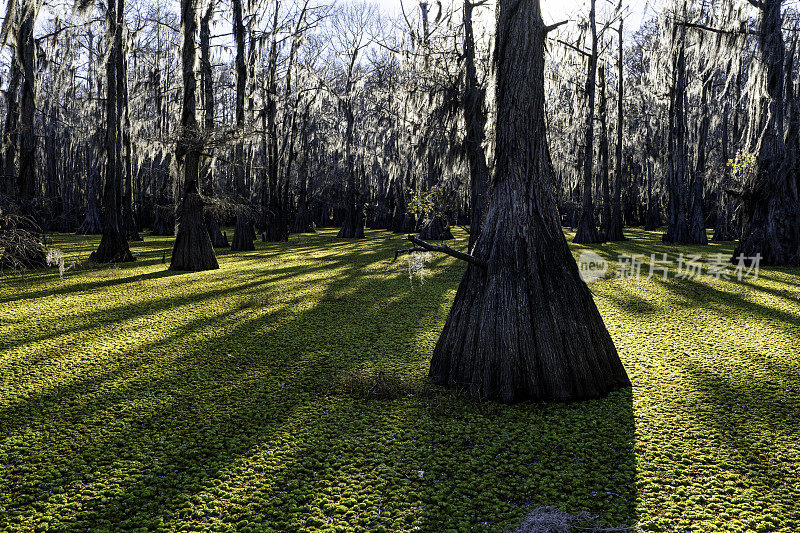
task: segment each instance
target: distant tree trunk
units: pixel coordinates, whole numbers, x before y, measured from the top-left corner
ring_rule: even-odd
[[[293,233],[313,233],[315,230],[310,207],[309,209],[308,188],[310,150],[311,150],[309,138],[312,130],[315,126],[311,122],[309,118],[310,112],[310,105],[306,108],[303,118],[300,137],[301,139],[301,154],[298,169],[299,190],[298,193],[298,205],[297,212],[292,229]]]
[[[183,80],[183,100],[181,120],[181,135],[176,156],[178,161],[183,161],[184,178],[180,222],[173,250],[170,270],[189,271],[211,270],[219,268],[210,237],[206,228],[203,213],[203,200],[199,193],[199,183],[200,159],[203,141],[196,117],[196,78],[194,70],[196,58],[197,16],[197,0],[181,0],[181,24],[183,31],[182,60]]]
[[[440,215],[436,215],[424,226],[420,234],[420,238],[424,240],[437,240],[441,241],[446,240],[450,240],[454,238],[446,219]]]
[[[623,231],[623,223],[621,195],[623,184],[623,148],[624,114],[623,100],[624,92],[624,65],[623,20],[621,17],[618,30],[617,83],[618,87],[617,98],[617,132],[615,159],[615,181],[613,189],[613,195],[611,215],[605,237],[606,241],[621,241],[626,240]],[[618,12],[622,13],[622,0],[620,0]]]
[[[485,268],[469,263],[431,361],[430,378],[436,383],[466,389],[471,395],[510,402],[528,399],[566,401],[597,397],[630,383],[611,339],[573,258],[558,219],[544,115],[544,49],[546,30],[542,20],[539,0],[500,0],[498,4],[495,55],[497,117],[496,124],[496,176],[484,222],[472,255],[486,264]]]
[[[36,15],[36,1],[22,1],[20,8],[20,25],[17,36],[16,55],[22,72],[21,100],[19,130],[20,139],[19,146],[19,169],[16,188],[17,198],[23,213],[29,216],[33,216],[33,202],[36,195],[37,180],[36,171],[35,98],[36,85],[34,27]]]
[[[7,197],[16,197],[16,169],[19,138],[19,108],[18,104],[21,73],[20,64],[16,57],[16,49],[10,64],[10,76],[6,93],[6,113],[3,140],[3,169],[4,179],[3,192]]]
[[[363,238],[365,219],[361,192],[358,186],[355,165],[355,155],[353,151],[353,145],[355,121],[354,98],[354,77],[360,48],[356,46],[350,53],[349,62],[345,82],[344,96],[339,103],[344,114],[346,123],[344,154],[346,179],[345,202],[345,210],[341,228],[337,235],[338,238]]]
[[[117,79],[119,75],[117,55],[122,53],[123,42],[124,0],[110,0],[107,7],[108,37],[108,56],[106,66],[106,131],[105,141],[106,161],[106,176],[103,199],[103,231],[100,244],[97,250],[91,254],[90,260],[101,263],[134,261],[123,227],[121,197],[123,173],[121,126],[121,118],[118,113],[118,103],[119,96]]]
[[[732,215],[730,207],[730,201],[724,187],[729,186],[730,176],[729,166],[725,164],[719,177],[717,185],[717,208],[715,226],[712,241],[719,242],[735,240],[732,222]],[[731,108],[730,104],[726,99],[726,104],[724,110],[724,115],[721,119],[722,123],[721,142],[721,149],[724,163],[731,159],[730,141],[729,137],[728,118],[731,112]]]
[[[667,228],[666,232],[662,237],[662,241],[666,243],[690,243],[687,221],[686,203],[686,190],[688,157],[686,143],[686,71],[685,48],[685,26],[675,24],[673,30],[673,42],[678,38],[673,67],[673,83],[670,96],[669,125],[669,166],[667,180],[668,191]]]
[[[692,180],[691,211],[688,238],[691,244],[708,244],[705,225],[705,217],[703,211],[703,194],[706,170],[706,147],[710,123],[710,116],[708,106],[708,87],[711,81],[710,75],[706,74],[702,81],[700,119],[696,148],[696,161],[695,170]]]
[[[235,66],[236,74],[236,92],[235,109],[237,130],[240,134],[244,134],[245,98],[248,81],[248,72],[245,57],[245,29],[243,21],[242,0],[232,0],[234,22],[233,27],[236,46]],[[237,213],[233,239],[231,245],[231,251],[251,251],[255,249],[254,244],[255,235],[250,218],[240,209]],[[249,203],[249,192],[246,184],[244,148],[241,140],[237,140],[234,152],[234,186],[237,197],[237,201]]]
[[[133,153],[131,135],[131,125],[127,73],[128,69],[127,50],[123,43],[124,47],[117,56],[118,76],[118,93],[121,97],[118,103],[118,111],[121,123],[123,150],[124,173],[123,210],[123,226],[127,239],[133,241],[140,241],[144,239],[139,235],[134,215],[133,166]]]
[[[602,242],[601,236],[597,230],[594,219],[593,188],[592,182],[594,150],[593,149],[596,75],[598,55],[597,44],[597,35],[595,19],[595,6],[596,0],[591,0],[589,18],[589,24],[591,35],[591,53],[588,57],[587,77],[586,81],[587,113],[584,133],[583,162],[583,198],[576,232],[573,242],[583,244],[597,243]]]
[[[266,160],[266,172],[268,179],[263,184],[266,194],[262,190],[262,197],[265,201],[263,207],[265,211],[264,238],[265,242],[288,242],[288,222],[285,208],[281,198],[279,183],[278,127],[277,122],[277,93],[278,43],[277,30],[279,23],[279,11],[276,7],[274,14],[273,26],[274,30],[269,53],[265,108],[262,115],[262,127],[264,131],[264,153]],[[287,98],[291,91],[291,61],[287,73]],[[287,145],[287,150],[292,151],[292,147]]]
[[[155,195],[155,203],[154,218],[151,230],[151,235],[158,236],[171,236],[175,234],[174,213],[170,196],[171,174],[169,170],[169,157],[158,156],[158,189]],[[167,133],[168,125],[166,118],[165,92],[160,71],[156,68],[152,73],[155,90],[155,101],[158,137],[162,142]],[[158,57],[161,53],[159,46]]]
[[[472,0],[464,0],[464,24],[465,40],[464,44],[465,78],[466,85],[463,97],[463,113],[466,126],[465,147],[470,170],[471,193],[470,200],[471,207],[470,230],[468,249],[472,250],[479,234],[486,207],[486,196],[489,186],[489,171],[483,146],[485,138],[486,114],[484,103],[484,92],[479,85],[475,63],[475,47],[472,17],[474,5]]]
[[[346,197],[345,202],[346,210],[342,226],[336,237],[340,238],[364,238],[364,215],[361,203],[361,193],[357,186],[355,164],[355,156],[352,149],[355,119],[351,95],[348,94],[346,104],[344,105],[346,118],[345,161],[345,169],[347,176],[347,187],[345,193]]]
[[[745,184],[741,205],[743,229],[741,239],[733,254],[734,262],[740,254],[749,257],[761,256],[761,265],[783,266],[800,264],[800,201],[798,197],[798,178],[787,166],[787,154],[784,132],[785,101],[784,96],[784,70],[785,46],[782,30],[781,0],[762,0],[753,4],[759,8],[757,46],[753,69],[760,86],[754,90],[753,112],[755,123],[750,134],[750,151],[756,154],[757,166],[756,175]]]
[[[86,192],[87,202],[86,214],[83,222],[77,231],[78,234],[93,235],[102,233],[98,201],[98,193],[100,186],[100,178],[95,155],[95,144],[99,144],[97,132],[93,132],[84,144],[84,159],[87,176],[87,188]],[[88,74],[87,79],[89,100],[95,98],[93,90],[95,74],[94,65],[94,36],[91,30],[88,30]],[[97,108],[92,104],[90,117],[99,121]],[[98,84],[96,101],[100,102],[100,88]]]
[[[647,211],[644,229],[650,231],[657,229],[660,226],[661,222],[659,211],[659,203],[657,198],[653,192],[653,161],[648,158],[645,164],[646,168],[647,182]]]
[[[605,240],[610,226],[611,212],[611,200],[609,178],[609,149],[608,132],[607,109],[606,88],[605,67],[601,64],[598,69],[599,95],[599,120],[600,124],[599,153],[599,169],[602,189],[603,201],[602,215],[600,232],[601,238]]]
[[[204,111],[204,133],[207,138],[212,135],[214,127],[215,102],[213,88],[213,71],[211,63],[210,42],[211,38],[210,25],[213,16],[215,5],[215,0],[207,0],[205,8],[200,19],[200,56],[201,88]],[[221,231],[218,217],[213,210],[205,209],[205,224],[214,247],[229,247],[228,239]],[[214,194],[213,157],[210,153],[201,158],[201,193],[207,198],[213,198]],[[206,145],[205,153],[212,151],[212,146]]]

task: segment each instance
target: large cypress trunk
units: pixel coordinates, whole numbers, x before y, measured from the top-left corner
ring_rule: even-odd
[[[496,42],[497,162],[496,178],[482,230],[472,255],[486,264],[486,269],[470,263],[458,289],[450,314],[432,357],[430,376],[435,383],[464,388],[472,395],[509,402],[528,399],[565,401],[596,397],[630,383],[590,293],[580,276],[559,223],[544,118],[544,44],[546,29],[542,21],[539,0],[499,0],[498,5]]]
[[[668,191],[667,228],[666,232],[662,237],[662,241],[666,243],[690,243],[687,216],[686,186],[687,178],[686,116],[685,112],[686,96],[685,35],[685,27],[675,23],[673,41],[678,38],[674,61],[673,76],[669,115],[669,166],[667,180]],[[680,35],[677,34],[680,27]]]
[[[732,256],[735,262],[740,254],[750,258],[760,254],[762,265],[800,265],[800,199],[798,195],[798,177],[789,167],[784,132],[785,101],[784,96],[784,67],[785,45],[782,32],[781,0],[762,0],[758,5],[758,43],[753,75],[758,76],[759,86],[754,93],[759,97],[753,103],[753,112],[757,119],[756,126],[751,133],[750,151],[756,154],[757,164],[755,175],[745,186],[742,201],[742,237]]]
[[[183,160],[184,184],[179,226],[173,250],[170,270],[195,271],[218,269],[218,265],[203,216],[203,202],[198,190],[200,155],[203,144],[196,117],[196,77],[194,71],[197,28],[196,12],[197,0],[181,0],[181,18],[183,31],[182,64],[184,89],[181,122],[181,136],[178,146],[177,161]]]
[[[103,198],[103,232],[98,249],[90,255],[90,260],[100,263],[134,261],[127,240],[123,227],[121,198],[123,169],[121,132],[117,101],[119,96],[117,78],[120,74],[118,70],[117,55],[122,53],[122,27],[124,23],[124,0],[113,0],[108,3],[109,50],[106,68],[106,136],[105,140],[106,158],[106,179]]]

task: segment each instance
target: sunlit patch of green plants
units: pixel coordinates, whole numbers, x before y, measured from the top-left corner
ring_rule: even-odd
[[[800,531],[800,295],[798,270],[763,268],[758,279],[614,279],[618,254],[732,253],[732,243],[695,247],[662,245],[659,233],[626,229],[627,242],[573,248],[576,257],[589,248],[612,262],[607,278],[589,284],[634,387],[584,403],[497,405],[434,387],[425,382],[430,357],[465,267],[454,259],[433,255],[425,266],[425,284],[409,278],[406,256],[393,263],[394,249],[407,247],[404,236],[370,230],[365,241],[337,241],[334,230],[292,236],[288,244],[257,244],[254,253],[219,252],[219,271],[178,274],[167,270],[172,239],[151,237],[131,245],[138,261],[120,266],[91,266],[82,261],[97,247],[97,237],[52,235],[70,268],[0,277],[0,531],[502,531],[515,526],[535,509],[547,506],[610,526],[635,525],[649,531]],[[467,235],[455,229],[456,247],[465,248]]]

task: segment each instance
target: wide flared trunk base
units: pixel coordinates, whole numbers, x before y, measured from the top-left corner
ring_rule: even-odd
[[[233,238],[231,245],[231,251],[237,252],[242,251],[251,251],[255,250],[254,242],[255,238],[255,232],[251,221],[242,215],[237,215]]]
[[[800,266],[800,215],[797,207],[796,200],[792,202],[792,194],[784,194],[783,197],[773,197],[751,206],[749,213],[745,212],[745,223],[742,229],[741,240],[734,250],[733,261],[738,263],[738,258],[741,254],[746,258],[754,258],[760,255],[760,264],[766,266]]]
[[[205,219],[206,221],[206,228],[214,248],[226,248],[230,246],[226,235],[221,230],[217,217],[211,213],[206,213]]]
[[[130,262],[135,260],[129,248],[128,243],[124,235],[118,228],[110,227],[106,226],[102,235],[100,244],[97,250],[91,254],[89,260],[96,263],[113,263]]]
[[[181,212],[181,221],[173,249],[170,270],[179,271],[201,271],[218,269],[219,267],[208,231],[204,222],[203,213],[203,201],[199,194],[192,193],[185,196]]]
[[[98,235],[102,233],[102,226],[99,215],[96,211],[88,210],[83,222],[76,232],[79,235]]]
[[[262,239],[263,242],[287,242],[289,237],[288,223],[285,216],[282,211],[281,213],[267,216]]]
[[[365,222],[363,212],[354,204],[349,205],[340,230],[337,235],[338,238],[355,238],[357,239],[364,238],[364,228]]]
[[[602,237],[598,231],[590,214],[582,212],[579,219],[573,242],[577,244],[593,244],[602,243],[603,241]]]
[[[606,242],[618,242],[627,240],[623,231],[623,223],[621,211],[615,210],[612,214],[609,223],[609,225],[604,236]]]
[[[472,255],[486,262],[486,269],[470,264],[459,286],[450,314],[434,351],[429,376],[434,383],[463,389],[472,396],[508,402],[527,400],[556,401],[573,401],[597,397],[631,384],[589,290],[583,281],[560,226],[556,212],[538,214],[520,205],[519,198],[531,197],[523,182],[493,192],[500,197],[493,200]]]
[[[310,210],[303,206],[301,206],[295,218],[291,228],[291,233],[315,233],[316,231],[312,218]]]
[[[478,254],[490,257],[487,272],[470,264],[459,287],[450,315],[434,352],[429,375],[434,383],[463,389],[472,396],[509,403],[525,400],[558,401],[574,401],[602,396],[614,390],[631,384],[588,289],[582,280],[564,239],[560,237],[562,242],[548,243],[540,239],[498,243],[488,253]],[[481,249],[483,234],[475,248]]]
[[[454,239],[450,228],[441,217],[437,216],[432,219],[422,230],[419,237],[423,240],[450,240]]]
[[[687,224],[682,220],[667,227],[667,231],[662,236],[662,243],[673,243],[677,244],[684,243],[689,243],[689,233]]]

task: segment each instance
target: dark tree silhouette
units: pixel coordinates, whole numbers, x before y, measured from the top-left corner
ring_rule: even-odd
[[[196,59],[197,15],[197,0],[181,0],[181,17],[183,32],[182,61],[183,81],[183,106],[181,118],[181,135],[176,154],[178,161],[183,161],[184,178],[183,197],[180,209],[180,221],[172,255],[170,270],[195,271],[218,269],[218,265],[214,252],[210,236],[206,227],[203,214],[203,200],[199,193],[200,157],[203,143],[196,117],[196,78],[194,70]]]
[[[463,96],[463,114],[466,130],[464,145],[469,163],[471,188],[470,201],[471,214],[470,221],[469,249],[472,250],[479,234],[486,207],[486,196],[489,186],[489,171],[483,146],[487,118],[484,102],[484,91],[478,82],[475,60],[476,53],[472,17],[474,5],[472,0],[464,0],[464,46],[465,80],[466,85]]]
[[[754,68],[758,83],[755,115],[760,126],[752,136],[750,151],[756,154],[757,168],[754,176],[745,184],[742,199],[742,220],[743,226],[741,239],[733,254],[734,261],[739,254],[749,257],[762,256],[761,265],[800,265],[800,214],[798,192],[798,176],[789,169],[786,142],[784,138],[785,95],[785,45],[782,29],[781,0],[750,0],[758,8],[757,41]]]
[[[236,45],[235,67],[236,75],[236,99],[235,104],[236,126],[240,134],[243,134],[245,111],[245,95],[248,82],[248,72],[245,60],[245,29],[243,15],[242,0],[232,0],[234,38]],[[248,216],[240,210],[237,214],[233,238],[231,244],[231,251],[251,251],[255,249],[253,242],[255,238],[252,222]],[[240,201],[249,201],[249,192],[245,184],[245,163],[244,148],[241,141],[237,141],[234,152],[234,185],[235,191]]]
[[[89,259],[101,263],[134,261],[123,226],[122,208],[123,154],[120,115],[118,101],[121,97],[119,93],[122,84],[117,83],[117,77],[126,74],[119,71],[120,63],[117,59],[117,54],[123,54],[124,0],[112,0],[107,3],[106,14],[108,29],[108,47],[106,69],[106,134],[105,139],[106,161],[106,177],[103,198],[103,224],[101,241],[98,248]]]
[[[576,265],[560,226],[553,187],[553,172],[548,151],[544,112],[544,43],[548,28],[543,24],[539,0],[499,0],[495,51],[497,120],[496,125],[496,181],[492,191],[485,220],[470,263],[458,289],[450,314],[432,357],[430,376],[435,383],[464,388],[472,395],[509,402],[527,399],[567,401],[595,397],[630,383],[609,334]]]
[[[598,57],[598,41],[596,25],[596,19],[595,0],[591,0],[588,24],[591,36],[591,51],[587,56],[587,73],[585,93],[587,100],[587,113],[584,134],[583,157],[583,195],[579,218],[575,236],[572,242],[584,244],[603,242],[595,225],[594,216],[593,186],[592,182],[594,150],[593,152],[596,81],[596,76]]]
[[[623,165],[624,113],[624,58],[623,33],[624,21],[622,17],[618,28],[617,81],[618,88],[617,97],[617,115],[615,161],[615,178],[613,190],[611,213],[608,226],[604,238],[608,241],[620,241],[625,240],[623,229],[622,205],[621,196],[623,184]],[[618,12],[622,13],[622,0],[619,1]]]
[[[210,136],[214,128],[214,113],[215,101],[213,89],[213,73],[210,48],[211,34],[210,26],[214,12],[215,0],[208,0],[200,18],[200,60],[201,90],[203,105],[203,112],[204,132],[206,137]],[[228,239],[222,233],[217,215],[211,210],[205,210],[205,223],[214,247],[229,247]],[[201,186],[203,195],[211,199],[214,195],[212,156],[201,158]],[[206,146],[206,153],[212,149]]]

